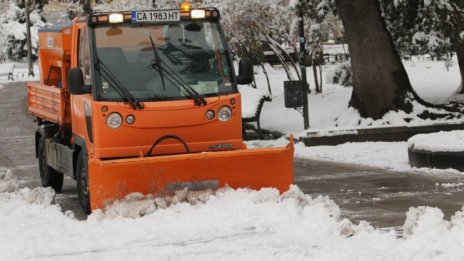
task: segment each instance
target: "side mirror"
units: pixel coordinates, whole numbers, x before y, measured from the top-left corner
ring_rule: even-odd
[[[68,80],[67,78],[68,85],[68,92],[73,95],[87,94],[91,94],[91,90],[90,86],[84,84],[83,72],[82,72],[81,68],[73,68],[68,71]]]
[[[247,58],[244,58],[240,61],[239,66],[239,74],[237,77],[237,83],[240,84],[251,84],[254,78],[254,74],[253,65],[251,59]]]

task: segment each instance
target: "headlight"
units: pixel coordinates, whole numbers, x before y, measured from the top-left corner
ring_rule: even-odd
[[[225,122],[231,119],[232,113],[231,109],[228,107],[226,106],[224,106],[220,108],[218,112],[218,119],[223,122]]]
[[[109,114],[106,120],[107,125],[111,128],[114,129],[119,128],[122,124],[123,121],[122,116],[118,113],[114,113],[114,112]]]

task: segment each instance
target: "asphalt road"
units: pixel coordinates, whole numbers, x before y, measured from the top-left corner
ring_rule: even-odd
[[[395,172],[382,169],[364,167],[352,165],[310,160],[295,160],[295,183],[306,193],[314,196],[327,195],[341,207],[343,216],[355,222],[365,220],[377,227],[394,227],[399,228],[404,222],[406,213],[411,206],[424,206],[440,207],[448,218],[464,206],[464,186],[459,186],[452,188],[447,188],[436,184],[447,183],[464,183],[464,176],[452,173],[435,176],[422,173],[411,173]],[[11,168],[21,181],[21,186],[32,187],[40,186],[40,181],[34,147],[34,131],[37,127],[27,110],[27,95],[25,83],[13,83],[5,86],[0,92],[0,167]],[[76,194],[76,184],[72,179],[65,178],[63,193],[56,195],[56,202],[61,205],[63,211],[72,210],[78,218],[85,219],[85,215],[80,209]]]

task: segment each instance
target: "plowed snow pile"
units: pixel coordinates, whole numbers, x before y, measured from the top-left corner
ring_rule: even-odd
[[[325,197],[312,198],[302,193],[297,187],[293,187],[285,194],[279,195],[276,190],[266,189],[260,191],[224,189],[216,192],[192,193],[182,191],[169,198],[146,198],[137,194],[129,195],[126,200],[115,203],[106,210],[94,213],[85,221],[77,221],[69,211],[63,214],[58,206],[53,204],[54,193],[49,189],[19,189],[15,178],[11,171],[0,171],[0,260],[20,260],[24,259],[43,260],[264,260],[461,260],[464,255],[464,213],[459,212],[449,221],[444,220],[440,209],[426,207],[410,208],[404,226],[405,236],[399,239],[394,231],[380,231],[363,222],[356,225],[345,219],[340,218],[340,210],[334,202]]]

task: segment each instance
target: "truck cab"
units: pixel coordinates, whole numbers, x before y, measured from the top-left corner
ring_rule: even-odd
[[[150,151],[150,155],[160,155],[186,153],[186,143],[189,152],[197,152],[243,148],[242,136],[240,96],[238,92],[232,61],[219,24],[219,12],[214,9],[195,9],[194,13],[189,10],[140,11],[115,13],[96,13],[86,18],[77,20],[73,28],[73,46],[72,69],[68,79],[71,96],[72,130],[74,137],[85,140],[89,156],[104,159],[130,157],[146,154],[159,139],[166,137],[166,141],[160,143]]]

